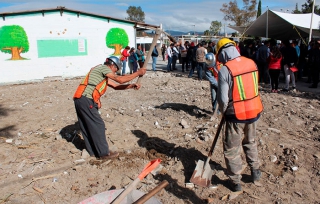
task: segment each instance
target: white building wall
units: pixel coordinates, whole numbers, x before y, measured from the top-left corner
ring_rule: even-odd
[[[4,20],[0,18],[0,29],[4,26],[17,25],[21,26],[25,31],[28,37],[29,45],[29,51],[25,53],[21,53],[22,60],[11,60],[11,54],[0,52],[0,70],[1,68],[0,80],[0,84],[33,81],[55,76],[68,77],[84,76],[89,71],[91,67],[102,64],[106,58],[114,53],[114,49],[106,47],[106,35],[111,28],[121,28],[125,30],[129,39],[129,47],[135,47],[135,38],[133,24],[115,21],[99,18],[87,16],[80,14],[79,17],[74,13],[64,11],[61,17],[59,10],[55,12],[45,13],[43,17],[41,13],[29,15],[6,16]],[[74,40],[78,39],[80,43],[86,41],[87,43],[87,55],[82,56],[44,57],[39,57],[38,48],[37,43],[42,40],[54,40],[56,39]],[[127,65],[127,72],[129,70]]]

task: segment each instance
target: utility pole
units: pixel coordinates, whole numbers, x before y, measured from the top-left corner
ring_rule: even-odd
[[[309,41],[307,42],[310,42],[312,37],[312,27],[313,19],[315,4],[315,0],[313,0],[312,12],[311,17],[310,27],[309,36]]]
[[[266,38],[268,38],[268,14],[269,10],[267,5],[267,13],[266,26]]]

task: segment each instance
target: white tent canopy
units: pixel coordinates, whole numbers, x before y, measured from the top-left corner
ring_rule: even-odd
[[[260,16],[252,23],[246,27],[240,26],[242,27],[236,26],[227,26],[245,35],[248,35],[262,37],[266,37],[268,29],[268,38],[285,39],[290,39],[302,37],[302,38],[309,37],[311,17],[312,13],[304,14],[295,14],[278,12],[270,10],[268,10]],[[320,16],[314,13],[312,23],[312,37],[320,37]],[[266,25],[268,21],[268,26]]]

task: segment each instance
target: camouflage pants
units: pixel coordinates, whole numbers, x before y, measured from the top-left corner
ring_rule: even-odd
[[[245,153],[247,162],[251,168],[255,169],[259,169],[259,163],[257,147],[256,136],[256,122],[250,123],[235,123],[226,121],[225,134],[223,140],[224,153],[227,169],[227,173],[231,180],[235,183],[240,183],[241,178],[242,166],[241,152],[242,146]],[[244,137],[242,137],[242,132],[244,133]]]

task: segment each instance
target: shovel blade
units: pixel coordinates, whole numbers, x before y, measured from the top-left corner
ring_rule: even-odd
[[[213,173],[213,171],[210,166],[208,162],[207,161],[205,165],[204,166],[204,162],[201,160],[199,160],[194,171],[190,180],[192,183],[202,187],[207,187],[211,184],[211,180]]]

